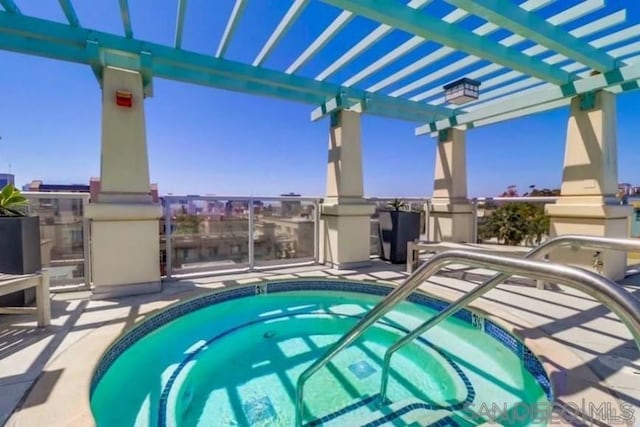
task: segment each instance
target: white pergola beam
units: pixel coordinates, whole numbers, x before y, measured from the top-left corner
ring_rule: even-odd
[[[392,62],[410,52],[421,44],[427,40],[419,36],[414,36],[356,74],[344,82],[342,86],[352,86],[380,70]],[[448,55],[453,52],[453,48],[443,47],[431,53],[428,59],[424,58],[411,66],[419,67],[428,65],[427,61],[431,63]],[[469,15],[465,12],[457,9],[444,17],[443,21],[452,24],[457,22]],[[476,35],[486,35],[498,29],[498,27],[490,23],[486,23],[473,30]],[[378,90],[377,85],[382,84],[386,84],[387,78],[381,82],[368,88],[369,91]],[[530,0],[531,3],[551,2],[556,0]],[[404,69],[400,71],[387,79],[395,78]]]
[[[308,5],[308,0],[294,0],[294,1],[274,31],[270,36],[268,40],[253,62],[252,66],[260,66],[272,51],[280,40],[288,31],[307,5]]]
[[[480,100],[471,102],[465,105],[465,109],[472,111],[476,109],[485,102],[503,95],[527,88],[542,83],[541,79],[533,78],[527,78],[522,80],[482,94]],[[628,45],[608,51],[607,54],[614,58],[618,59],[630,54],[635,53],[640,51],[640,42],[635,42]],[[583,71],[586,67],[582,63],[575,62],[562,67],[563,70],[574,73],[579,71]],[[606,47],[611,44],[621,41],[621,37],[612,37],[610,35],[604,37],[608,40],[600,47]],[[554,55],[545,59],[545,62],[554,63],[562,62],[562,55]],[[445,102],[444,96],[430,102],[431,105],[439,105]],[[625,29],[617,33],[628,35],[632,34]],[[514,72],[510,72],[497,77],[502,77]],[[598,39],[590,43],[595,43],[602,39]],[[640,25],[638,25],[638,29],[640,32]],[[548,84],[544,86],[553,86]],[[411,101],[417,101],[412,98]],[[483,87],[490,87],[488,85]]]
[[[502,121],[510,120],[544,112],[568,106],[571,102],[571,98],[564,99],[555,101],[545,104],[523,109],[518,111],[507,113],[503,115],[494,117],[488,119],[476,121],[473,128],[485,126],[501,122]]]
[[[177,14],[175,31],[174,40],[174,46],[176,49],[180,49],[182,45],[182,41],[184,26],[185,15],[186,15],[187,0],[178,0],[178,9]]]
[[[350,86],[376,72],[396,59],[408,53],[423,43],[427,41],[424,37],[414,36],[413,37],[391,51],[385,55],[373,64],[351,78],[343,84]],[[452,53],[454,49],[447,47],[442,47],[418,61],[375,84],[366,89],[367,91],[374,92],[378,91],[409,74]],[[462,9],[457,9],[446,15],[442,20],[447,23],[452,24],[460,21],[469,15]],[[487,32],[494,31],[497,27],[493,31],[486,26],[484,26]]]
[[[222,38],[220,42],[215,56],[221,58],[225,54],[231,39],[236,29],[239,22],[240,17],[246,5],[247,1],[245,0],[236,0],[233,8],[229,18],[226,25]]]
[[[317,121],[329,115],[342,109],[354,111],[361,113],[366,109],[363,102],[359,100],[350,100],[340,95],[328,100],[312,111],[310,117],[313,122]]]
[[[426,85],[440,78],[458,71],[464,68],[481,61],[481,58],[470,56],[455,62],[441,69],[403,87],[390,94],[390,96],[399,96]],[[555,22],[559,24],[566,24],[584,15],[587,11],[592,12],[602,7],[603,4],[601,0],[588,1],[577,6],[561,12],[549,18],[547,22]],[[469,74],[466,78],[477,79],[505,67],[494,64],[489,65]],[[499,43],[505,46],[510,47],[524,40],[525,39],[517,35],[512,35],[502,39]],[[522,53],[532,57],[549,50],[541,45],[536,45],[524,50]],[[420,93],[410,99],[416,101],[421,101],[440,92],[440,88],[434,89]],[[580,28],[588,27],[593,24],[588,24]],[[589,35],[583,30],[583,36]]]
[[[503,28],[511,31],[557,52],[575,61],[580,62],[593,69],[602,72],[612,70],[617,66],[616,61],[605,53],[580,40],[561,28],[548,22],[534,14],[526,12],[511,2],[505,2],[501,0],[445,0],[456,7],[462,8]]]
[[[562,85],[545,88],[518,95],[510,99],[484,105],[483,108],[474,111],[431,123],[416,129],[416,135],[420,135],[434,131],[443,130],[451,127],[471,124],[475,122],[549,103],[593,91],[604,89],[640,79],[640,64],[634,64],[605,73],[596,75]]]
[[[324,80],[332,75],[345,65],[349,63],[356,58],[374,44],[393,30],[391,26],[385,24],[381,24],[345,53],[328,67],[315,77],[316,80]],[[416,9],[423,8],[434,0],[411,0],[407,5],[408,7]]]
[[[571,102],[571,98],[566,98],[564,99],[512,112],[486,119],[477,121],[473,123],[473,126],[464,125],[455,127],[463,130],[481,127],[519,118],[525,117],[531,115],[549,111],[568,106]],[[624,85],[617,85],[606,89],[606,90],[615,94],[619,94],[629,91],[640,89],[640,80],[638,80],[629,82]],[[433,138],[438,136],[438,132],[433,132],[430,134]],[[635,59],[640,61],[640,56]]]
[[[455,50],[445,46],[440,48],[423,58],[411,64],[379,82],[368,88],[368,91],[376,92],[422,69],[455,52]],[[423,85],[440,77],[443,77],[459,69],[463,68],[481,60],[481,59],[472,55],[466,57],[447,66],[442,69],[391,93],[390,96],[401,96]],[[479,26],[472,31],[475,35],[486,36],[500,29],[498,26],[492,23],[486,23]],[[520,7],[528,11],[532,11],[546,6],[555,0],[525,1]],[[521,38],[516,38],[510,36],[499,43],[507,47],[512,46],[525,39]],[[462,9],[457,9],[455,12]]]
[[[316,54],[341,30],[356,16],[352,13],[346,10],[341,12],[329,26],[322,32],[294,62],[289,66],[285,72],[288,74],[293,74]]]

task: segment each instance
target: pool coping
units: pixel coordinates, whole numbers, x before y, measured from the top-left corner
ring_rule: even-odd
[[[94,373],[106,352],[123,336],[153,316],[170,307],[187,303],[205,296],[236,288],[256,287],[252,284],[233,284],[221,289],[214,290],[202,288],[173,295],[180,299],[176,302],[154,301],[153,296],[144,303],[151,306],[140,312],[142,318],[129,327],[122,329],[124,321],[97,327],[69,346],[68,350],[49,362],[26,396],[19,408],[8,421],[8,426],[48,425],[81,426],[95,426],[90,406],[90,391]],[[620,405],[620,399],[612,391],[606,392],[594,388],[599,384],[607,384],[589,368],[583,365],[583,360],[563,344],[559,343],[538,328],[533,328],[531,324],[499,304],[481,299],[471,304],[469,308],[479,313],[522,341],[540,360],[549,378],[555,399],[559,402],[610,402],[615,405]],[[448,302],[455,300],[460,296],[459,292],[443,289],[428,289],[429,283],[423,283],[418,292]],[[53,390],[44,372],[65,371],[64,380],[58,382]],[[586,382],[592,386],[573,394],[565,386],[570,381]],[[395,287],[399,283],[383,280],[364,280],[358,282]],[[562,368],[581,366],[580,375],[565,376]],[[345,279],[338,277],[328,278],[296,279],[296,281],[339,281]],[[534,337],[520,335],[519,328],[537,332]],[[576,424],[559,420],[558,424]],[[46,400],[55,401],[55,405],[49,402],[42,404]],[[260,283],[272,282],[268,280]]]

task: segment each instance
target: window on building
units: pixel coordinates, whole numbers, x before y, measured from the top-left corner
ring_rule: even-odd
[[[183,259],[187,259],[189,256],[189,250],[187,249],[183,249],[182,252],[182,257]]]
[[[72,199],[72,204],[71,208],[74,216],[82,216],[82,200],[76,199]]]

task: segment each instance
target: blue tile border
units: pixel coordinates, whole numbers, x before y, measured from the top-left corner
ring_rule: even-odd
[[[362,427],[377,427],[390,422],[406,414],[415,410],[422,409],[431,410],[440,408],[434,408],[434,406],[429,404],[416,402],[407,405],[393,412],[361,426]],[[452,417],[449,416],[429,425],[428,427],[459,427],[459,424],[454,421]]]
[[[304,427],[317,427],[322,425],[340,416],[353,411],[359,408],[375,402],[381,398],[376,394],[365,398],[355,402],[339,410],[323,416],[323,417],[316,419],[304,424]]]
[[[502,344],[507,348],[513,352],[519,359],[523,360],[524,354],[524,346],[522,342],[501,327],[496,324],[491,320],[485,319],[484,325],[484,329],[485,333],[495,339]]]
[[[236,287],[197,297],[191,300],[173,305],[134,326],[110,346],[100,360],[92,378],[90,388],[90,395],[94,393],[95,388],[108,369],[123,352],[146,335],[179,317],[212,305],[230,300],[263,294],[307,290],[323,290],[351,292],[385,296],[394,289],[393,285],[356,281],[329,279],[290,279]],[[535,379],[544,391],[550,401],[554,400],[550,380],[540,360],[516,337],[494,322],[468,309],[463,309],[451,316],[480,329],[514,353],[522,362],[524,367]],[[417,291],[408,297],[408,301],[440,311],[447,307],[449,303]],[[451,363],[453,362],[436,347],[419,337],[420,342],[426,343],[440,353]],[[233,332],[227,330],[224,335]]]

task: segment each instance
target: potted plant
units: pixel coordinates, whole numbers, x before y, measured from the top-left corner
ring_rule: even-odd
[[[39,216],[27,216],[26,209],[28,202],[22,194],[11,184],[7,184],[0,192],[0,273],[11,274],[31,274],[41,269],[40,237]]]
[[[388,209],[381,210],[379,213],[379,232],[380,250],[381,258],[396,263],[405,263],[407,256],[407,243],[418,239],[420,235],[420,230],[421,212],[412,210],[400,199],[395,199],[388,205]]]

